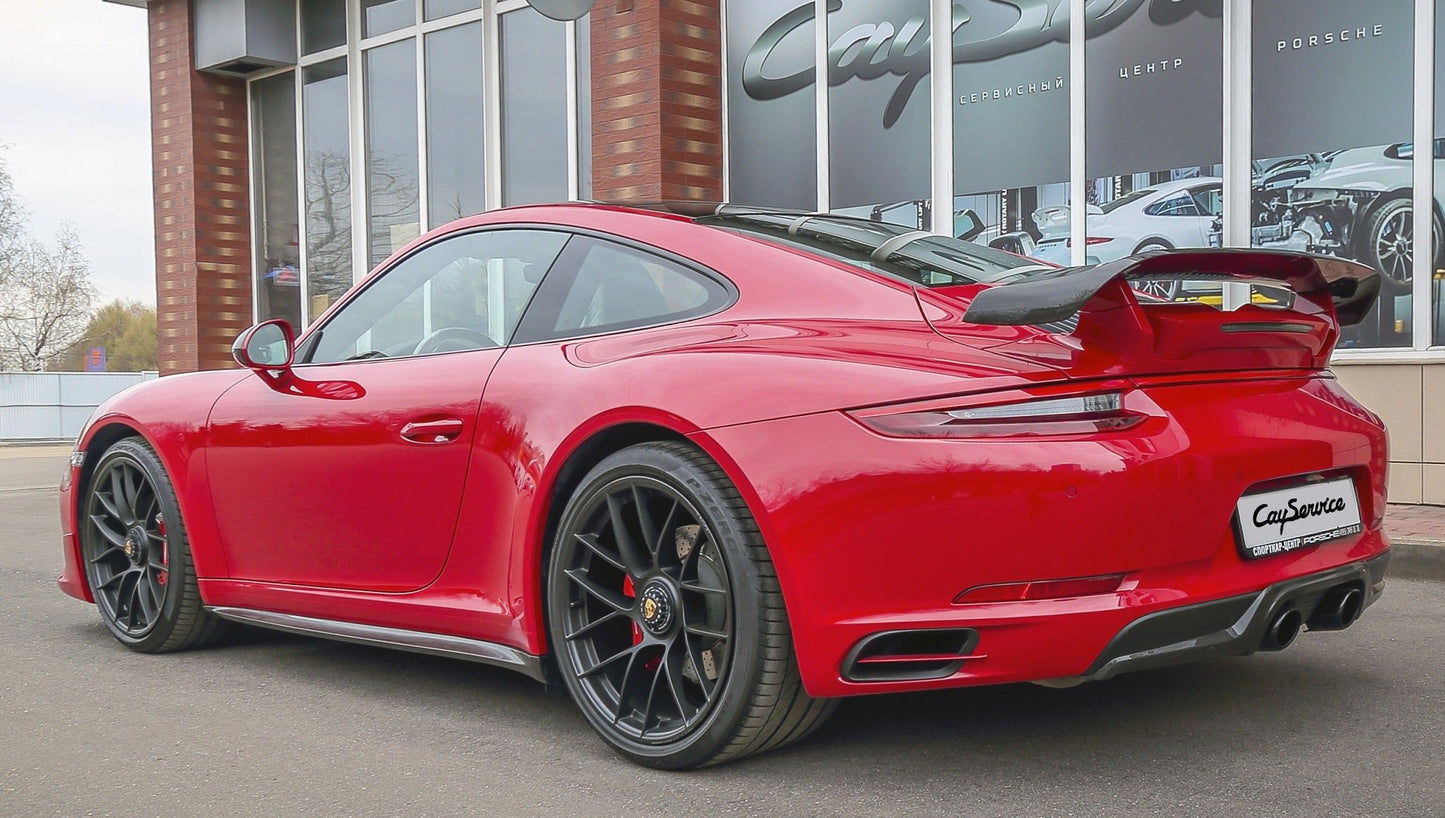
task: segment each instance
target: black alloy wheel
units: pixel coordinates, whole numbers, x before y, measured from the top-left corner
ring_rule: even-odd
[[[87,579],[103,621],[118,640],[134,650],[151,653],[166,652],[195,646],[213,639],[221,632],[222,622],[202,609],[184,526],[172,486],[156,453],[141,438],[126,438],[112,445],[98,461],[87,482],[80,503],[78,521],[81,548]]]
[[[551,640],[563,681],[591,724],[614,749],[641,764],[672,769],[700,766],[763,751],[806,735],[832,711],[832,702],[810,699],[802,689],[774,570],[748,509],[716,464],[694,448],[678,443],[650,443],[632,447],[606,458],[582,482],[563,513],[549,567],[548,606]]]

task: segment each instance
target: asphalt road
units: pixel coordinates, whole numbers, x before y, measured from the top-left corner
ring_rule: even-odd
[[[1133,675],[1068,690],[1018,686],[851,700],[808,742],[762,757],[697,773],[669,774],[636,768],[609,753],[570,704],[517,674],[471,664],[261,632],[216,649],[158,657],[133,654],[114,642],[92,608],[62,595],[53,582],[60,566],[54,488],[63,459],[0,451],[0,815],[620,815],[894,815],[1445,816],[1445,583],[1395,581],[1359,624],[1342,634],[1305,634],[1286,652]]]

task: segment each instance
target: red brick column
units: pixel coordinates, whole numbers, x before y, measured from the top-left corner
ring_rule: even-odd
[[[230,342],[252,319],[246,91],[244,81],[204,75],[193,69],[190,0],[153,0],[148,7],[150,48],[159,351],[160,374],[231,367]]]
[[[720,0],[599,0],[591,13],[593,140],[593,197],[606,200],[722,200],[721,33]]]

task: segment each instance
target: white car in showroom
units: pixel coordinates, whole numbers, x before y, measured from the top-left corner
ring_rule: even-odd
[[[1208,246],[1213,222],[1222,212],[1222,179],[1215,177],[1197,177],[1158,184],[1134,191],[1101,206],[1088,206],[1086,237],[1086,264],[1109,262],[1144,251]],[[1040,208],[1032,216],[1041,236],[1034,254],[1037,259],[1066,266],[1071,263],[1069,231],[1070,213],[1067,206]]]
[[[1336,151],[1306,179],[1280,192],[1255,189],[1254,244],[1258,246],[1326,253],[1357,260],[1380,270],[1385,290],[1396,293],[1410,292],[1413,278],[1413,259],[1412,142]],[[1432,152],[1437,199],[1434,217],[1435,235],[1445,233],[1439,192],[1445,189],[1445,139],[1435,139]],[[1438,242],[1434,248],[1433,268],[1445,267],[1445,257]]]

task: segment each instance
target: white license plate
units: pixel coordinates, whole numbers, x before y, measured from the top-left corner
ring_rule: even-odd
[[[1246,559],[1255,559],[1283,553],[1357,534],[1362,530],[1361,516],[1353,481],[1346,477],[1242,496],[1237,504],[1235,525],[1242,554]]]

